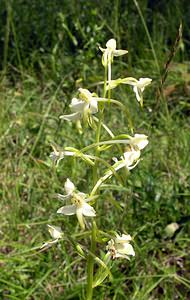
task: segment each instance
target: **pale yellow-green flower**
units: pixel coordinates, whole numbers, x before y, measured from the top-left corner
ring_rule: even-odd
[[[60,227],[57,226],[47,225],[48,226],[48,230],[50,234],[53,239],[53,240],[57,240],[61,238],[62,238],[63,234],[63,233]]]
[[[133,91],[135,92],[136,98],[138,102],[142,103],[143,99],[143,92],[146,86],[150,84],[152,80],[153,79],[147,78],[140,78],[136,84],[135,86],[134,84]]]
[[[51,240],[47,242],[44,243],[41,247],[41,249],[45,250],[46,249],[47,249],[52,246],[52,245],[57,243],[59,240],[60,239],[63,237],[63,233],[60,227],[51,225],[46,225],[48,226],[48,230],[53,240]]]
[[[81,88],[79,88],[79,99],[77,98],[73,98],[71,102],[70,106],[72,113],[73,114],[59,116],[61,117],[59,118],[64,120],[71,121],[77,121],[83,118],[88,120],[89,116],[98,112],[98,99],[95,95],[95,94],[90,92],[89,90]]]
[[[140,158],[141,153],[140,149],[141,150],[147,146],[148,142],[148,138],[146,135],[142,134],[135,134],[134,137],[130,137],[129,135],[129,146],[119,161],[118,160],[114,158],[114,160],[116,163],[113,167],[116,171],[124,167],[125,167],[129,170],[133,169],[138,163]]]
[[[125,54],[129,52],[126,50],[116,49],[116,40],[114,39],[110,39],[106,44],[106,48],[99,47],[99,49],[103,52],[102,59],[102,63],[104,67],[108,67],[108,81],[111,81],[111,64],[113,61],[114,56],[120,56]]]
[[[87,203],[92,199],[88,198],[87,194],[76,191],[76,189],[73,183],[68,179],[65,183],[65,187],[66,195],[60,195],[59,193],[59,198],[63,200],[69,200],[71,204],[72,205],[65,205],[58,209],[57,213],[67,215],[72,215],[76,214],[77,217],[80,225],[83,229],[85,228],[85,224],[84,217],[95,217],[96,213],[93,207]]]
[[[148,136],[147,136],[143,134],[135,134],[134,137],[130,137],[130,142],[129,140],[130,145],[134,147],[135,149],[136,147],[140,150],[144,149],[148,144]]]
[[[106,248],[109,254],[113,259],[118,258],[125,258],[129,260],[130,260],[130,257],[128,256],[135,256],[135,252],[131,244],[130,243],[132,239],[130,235],[128,235],[122,234],[121,236],[118,234],[116,234],[116,236],[108,242],[108,244]]]
[[[109,81],[107,88],[107,90],[116,88],[118,85],[123,84],[131,85],[135,94],[137,101],[141,103],[142,105],[143,101],[143,92],[146,86],[147,86],[151,83],[152,79],[148,78],[141,78],[138,80],[132,77],[129,77],[125,78],[117,78],[119,79]]]
[[[74,152],[70,151],[66,151],[58,150],[58,148],[53,145],[51,145],[53,149],[54,150],[50,153],[50,157],[53,162],[57,165],[58,165],[61,160],[66,156],[74,156],[75,154]]]

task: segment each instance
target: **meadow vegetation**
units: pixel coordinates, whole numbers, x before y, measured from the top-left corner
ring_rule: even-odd
[[[98,93],[102,87],[103,69],[101,65],[101,52],[98,47],[111,38],[116,38],[119,49],[129,49],[125,58],[114,60],[114,74],[119,74],[123,77],[134,75],[135,78],[146,77],[152,78],[152,85],[145,91],[143,109],[138,104],[130,88],[122,85],[112,93],[128,107],[135,132],[144,133],[149,136],[149,144],[144,151],[142,161],[129,175],[123,187],[115,180],[106,182],[108,189],[100,191],[104,204],[99,207],[98,222],[109,230],[115,227],[121,232],[129,232],[133,237],[133,245],[137,256],[129,261],[123,260],[116,261],[111,271],[113,279],[110,283],[108,279],[94,291],[94,299],[166,300],[190,298],[190,252],[189,248],[190,192],[190,125],[189,116],[190,112],[189,31],[187,23],[190,13],[186,1],[128,1],[116,0],[112,6],[109,1],[44,1],[32,0],[30,6],[26,0],[11,1],[5,0],[0,2],[0,52],[1,56],[0,91],[0,162],[1,166],[0,181],[0,205],[1,211],[0,234],[0,299],[45,299],[84,299],[84,286],[85,278],[84,261],[68,243],[62,242],[45,251],[40,250],[41,245],[49,239],[47,224],[55,224],[75,236],[79,233],[76,218],[66,218],[55,213],[61,204],[54,195],[63,191],[66,178],[72,178],[79,190],[88,192],[91,187],[90,171],[81,160],[70,158],[61,161],[57,167],[53,166],[49,156],[52,151],[52,144],[61,147],[71,146],[79,149],[93,142],[90,130],[80,134],[72,123],[64,122],[58,117],[68,112],[70,102],[79,87],[87,88]],[[118,134],[131,132],[131,126],[128,122],[125,113],[117,109],[107,114],[106,123]],[[175,233],[170,235],[165,231],[166,226],[174,222],[180,226]],[[84,235],[77,238],[83,242]],[[118,133],[118,127],[123,129]]]

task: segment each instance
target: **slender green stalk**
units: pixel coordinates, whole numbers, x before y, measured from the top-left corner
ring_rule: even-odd
[[[152,54],[154,58],[156,67],[159,75],[160,75],[160,68],[157,57],[156,53],[151,37],[147,26],[144,18],[140,7],[137,0],[133,0],[134,3],[136,7],[138,12],[141,19],[141,21],[145,30],[145,32],[147,36],[152,52]]]
[[[87,261],[87,283],[86,296],[86,300],[92,300],[93,294],[93,288],[94,268],[94,257],[89,253]],[[99,147],[101,132],[101,128],[103,120],[104,105],[100,108],[100,115],[96,131],[96,157],[99,157]],[[94,254],[96,250],[96,238],[97,226],[95,220],[92,221],[91,244],[90,251],[93,255]],[[95,185],[97,181],[98,165],[98,161],[97,159],[93,168],[93,182]],[[106,94],[107,71],[107,67],[105,67],[104,81],[103,98],[105,98]],[[98,189],[96,189],[96,193],[98,193]]]
[[[93,256],[89,254],[88,256],[87,265],[87,287],[86,300],[91,300],[93,296],[93,285],[94,267],[94,258]],[[94,254],[96,249],[96,225],[95,221],[92,221],[92,226],[91,243],[90,252]]]

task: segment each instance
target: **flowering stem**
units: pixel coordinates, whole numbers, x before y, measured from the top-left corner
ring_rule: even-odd
[[[87,261],[87,284],[86,299],[88,300],[92,300],[93,294],[93,288],[94,268],[94,257],[89,253]],[[101,131],[102,121],[103,123],[103,118],[104,106],[100,107],[100,115],[96,131],[96,157],[99,157],[99,147]],[[97,228],[95,220],[92,221],[91,244],[90,251],[93,255],[94,254],[96,250],[96,234]],[[93,168],[93,182],[95,185],[97,181],[97,177],[98,169],[97,167],[98,161],[97,159]],[[106,96],[106,92],[107,72],[107,67],[105,67],[104,81],[103,98],[107,97]],[[99,189],[96,189],[96,194],[98,190]]]

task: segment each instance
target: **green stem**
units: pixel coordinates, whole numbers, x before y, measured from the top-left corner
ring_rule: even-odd
[[[89,254],[88,256],[87,265],[87,287],[86,300],[91,300],[93,296],[93,284],[94,266],[94,258],[93,256]],[[94,221],[92,221],[92,228],[91,243],[90,252],[94,254],[96,249],[96,222]]]

